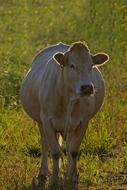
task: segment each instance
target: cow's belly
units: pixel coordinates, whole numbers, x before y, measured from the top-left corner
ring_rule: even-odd
[[[24,104],[23,107],[26,113],[35,121],[39,123],[41,123],[40,116],[40,108],[39,104],[36,103],[31,100],[32,101],[28,100],[27,104]]]
[[[30,85],[23,85],[21,89],[21,97],[20,97],[23,107],[25,111],[31,118],[39,123],[40,121],[40,106],[39,101],[36,94],[36,97],[34,94],[33,96],[32,89],[31,87],[30,89]],[[37,89],[35,92],[37,93]]]

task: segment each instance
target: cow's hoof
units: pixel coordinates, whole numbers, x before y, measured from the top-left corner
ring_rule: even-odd
[[[75,184],[78,184],[79,182],[79,173],[78,173],[74,176],[73,180]]]
[[[47,176],[43,175],[39,175],[35,177],[38,179],[36,180],[41,181],[46,181]]]
[[[59,181],[58,178],[59,177],[55,177],[53,176],[51,180],[51,190],[59,189],[58,188],[59,186],[59,182],[57,181]]]
[[[76,187],[77,184],[78,186],[79,179],[78,181],[79,177],[79,174],[78,173],[71,178],[70,179],[70,184],[72,189],[75,187]],[[73,188],[72,188],[72,187],[73,187]]]
[[[38,181],[45,181],[47,179],[48,175],[42,174],[39,173],[36,177]]]
[[[49,170],[47,169],[42,170],[41,167],[40,169],[37,176],[35,177],[39,180],[45,180],[49,175]]]

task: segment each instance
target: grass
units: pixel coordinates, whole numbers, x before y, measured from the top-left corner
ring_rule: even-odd
[[[127,109],[127,43],[126,35],[127,31],[127,4],[126,0],[114,0],[106,1],[102,0],[94,1],[90,0],[60,1],[56,0],[52,1],[48,0],[33,0],[29,1],[25,0],[21,0],[17,1],[1,0],[0,11],[0,102],[0,190],[17,190],[40,189],[35,178],[40,164],[40,158],[39,131],[35,123],[23,112],[19,98],[19,89],[23,78],[29,69],[34,56],[39,50],[51,44],[61,41],[69,44],[75,41],[84,40],[88,43],[92,53],[103,51],[107,52],[110,56],[110,62],[101,69],[105,80],[106,90],[106,95],[104,104],[101,110],[91,122],[88,129],[81,146],[81,152],[79,164],[79,170],[80,178],[79,189],[127,189],[127,121],[126,117]],[[59,189],[67,189],[68,185],[64,173],[64,169],[61,169],[59,184]],[[50,178],[48,178],[46,185],[47,189],[51,189]]]

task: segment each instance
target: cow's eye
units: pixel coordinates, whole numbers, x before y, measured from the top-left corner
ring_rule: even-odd
[[[75,69],[75,67],[72,63],[70,66],[70,68]]]

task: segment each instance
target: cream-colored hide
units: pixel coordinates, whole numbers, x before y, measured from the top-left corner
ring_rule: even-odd
[[[22,84],[20,93],[22,105],[23,105],[24,109],[29,116],[38,123],[39,128],[41,136],[42,156],[41,169],[40,167],[39,176],[46,176],[48,173],[47,152],[49,147],[52,154],[53,164],[53,178],[56,178],[58,176],[59,166],[59,159],[62,153],[58,138],[59,133],[66,142],[66,147],[68,159],[68,174],[69,178],[72,183],[76,183],[77,169],[76,164],[80,146],[89,122],[92,117],[97,113],[101,106],[103,102],[104,96],[105,91],[103,78],[98,68],[98,67],[108,61],[108,55],[104,53],[99,53],[95,55],[91,54],[87,46],[84,42],[75,42],[71,46],[60,43],[49,47],[45,49],[38,54],[33,61],[32,67],[27,74]]]

